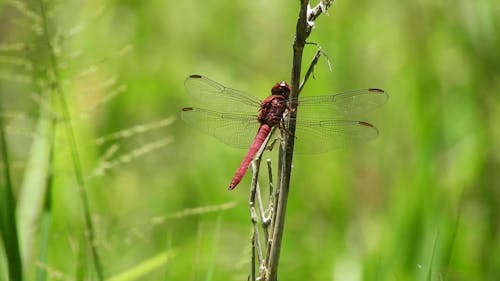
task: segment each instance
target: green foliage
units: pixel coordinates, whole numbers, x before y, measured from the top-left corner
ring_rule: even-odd
[[[175,119],[181,107],[191,105],[183,88],[184,77],[197,72],[227,85],[265,98],[274,82],[290,79],[291,48],[299,3],[282,1],[74,1],[55,3],[48,1],[0,1],[0,107],[1,129],[6,131],[6,152],[1,157],[2,216],[18,217],[20,248],[6,240],[13,229],[2,220],[2,251],[0,265],[0,279],[7,279],[7,263],[21,272],[21,260],[26,280],[94,280],[99,274],[95,264],[101,264],[103,279],[134,280],[245,280],[250,270],[250,222],[248,204],[249,175],[232,193],[225,189],[245,151],[235,150],[190,129]],[[369,87],[383,88],[391,96],[386,106],[362,119],[378,126],[381,135],[373,142],[320,155],[295,157],[279,273],[282,280],[495,280],[500,274],[500,179],[499,129],[500,47],[499,1],[338,1],[317,21],[310,40],[321,45],[332,61],[332,73],[323,59],[301,94],[318,95]],[[315,50],[315,46],[305,51],[305,65]],[[75,152],[81,164],[75,175]],[[22,259],[11,258],[17,248]],[[11,188],[12,199],[2,194]],[[102,260],[96,261],[92,245]],[[5,185],[7,172],[12,182]]]
[[[19,247],[19,240],[17,226],[15,217],[16,207],[13,191],[13,187],[10,170],[9,166],[3,166],[2,168],[3,172],[0,179],[0,233],[5,250],[8,266],[8,275],[11,280],[23,280],[21,257]],[[10,163],[9,155],[2,118],[0,116],[0,152],[2,163]]]

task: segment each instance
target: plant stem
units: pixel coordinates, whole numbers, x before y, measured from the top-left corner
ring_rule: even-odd
[[[285,129],[287,133],[284,136],[284,141],[280,147],[278,169],[278,200],[276,208],[275,220],[269,259],[266,268],[268,268],[268,275],[266,280],[276,281],[283,234],[290,183],[293,155],[297,110],[297,102],[291,102],[287,118],[285,118]],[[312,22],[329,6],[332,1],[323,0],[314,8],[308,11],[309,4],[309,0],[300,0],[300,6],[299,15],[296,26],[296,33],[293,48],[293,56],[291,76],[290,82],[291,86],[290,100],[297,100],[301,88],[300,82],[303,52],[306,40],[312,29]]]
[[[95,232],[91,218],[90,206],[85,185],[81,163],[77,148],[76,139],[71,122],[69,107],[66,98],[59,82],[60,78],[59,69],[55,52],[54,47],[50,39],[47,14],[44,1],[39,0],[40,9],[42,20],[44,39],[49,51],[50,60],[53,79],[50,84],[52,88],[57,95],[60,101],[66,134],[68,138],[72,161],[78,187],[78,194],[79,194],[83,209],[85,225],[87,234],[85,236],[90,247],[94,265],[97,276],[97,280],[103,280],[103,273],[100,259],[95,242]]]

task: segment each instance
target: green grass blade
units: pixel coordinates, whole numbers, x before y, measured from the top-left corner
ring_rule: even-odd
[[[30,157],[28,161],[19,195],[17,213],[20,237],[20,246],[23,258],[23,262],[27,268],[31,268],[30,261],[33,254],[34,244],[37,238],[39,224],[47,192],[47,185],[49,176],[52,141],[49,139],[53,137],[53,121],[46,118],[39,118],[36,131],[31,149]],[[41,110],[41,116],[46,116],[47,109],[43,106]]]
[[[41,247],[40,252],[38,256],[38,262],[42,264],[47,264],[48,243],[50,236],[51,223],[52,219],[50,211],[47,211],[43,213],[41,220]],[[37,266],[36,273],[36,281],[45,281],[47,277],[47,273],[46,269]]]
[[[52,178],[49,174],[48,181],[48,187],[46,195],[45,205],[40,222],[41,222],[41,232],[40,251],[38,257],[38,262],[42,264],[48,264],[47,260],[48,248],[50,237],[52,220],[51,199],[52,182]],[[36,272],[36,281],[45,281],[47,276],[47,272],[46,272],[45,268],[37,267]]]
[[[437,247],[439,239],[439,231],[436,235],[432,252],[431,257],[429,268],[428,273],[427,271],[427,276],[426,280],[429,281],[431,281],[432,280],[433,268],[434,261],[437,249]]]
[[[19,239],[17,231],[17,227],[15,217],[16,202],[15,202],[12,183],[10,173],[10,162],[9,160],[4,127],[3,124],[3,120],[0,116],[0,147],[1,159],[3,163],[3,175],[0,179],[0,231],[6,253],[10,280],[23,280],[22,264],[19,246]]]
[[[208,281],[212,281],[213,279],[214,274],[215,270],[215,261],[217,260],[218,248],[218,242],[220,241],[221,223],[222,219],[220,215],[218,215],[216,223],[215,228],[214,234],[212,242],[212,257],[211,257],[206,276],[205,280]]]
[[[109,281],[123,281],[144,280],[140,278],[153,271],[161,268],[172,258],[177,254],[174,250],[171,250],[157,255],[133,267],[128,270],[106,280]]]

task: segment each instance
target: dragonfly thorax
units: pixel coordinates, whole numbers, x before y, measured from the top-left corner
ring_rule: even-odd
[[[258,121],[262,124],[266,124],[272,127],[280,124],[284,113],[286,109],[286,102],[283,102],[288,98],[282,95],[272,95],[267,98],[261,103],[261,109],[259,114]]]
[[[261,124],[266,124],[272,127],[273,126],[279,125],[286,109],[286,99],[288,99],[290,92],[290,86],[284,81],[276,83],[271,90],[272,95],[265,99],[261,104],[261,108],[258,120]]]

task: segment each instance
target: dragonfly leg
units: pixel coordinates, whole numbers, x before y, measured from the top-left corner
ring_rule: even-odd
[[[284,140],[284,135],[282,134],[287,134],[294,137],[295,138],[297,137],[289,131],[286,127],[283,119],[282,119],[279,126],[280,131],[281,135],[280,136],[281,140]]]
[[[274,148],[277,141],[282,139],[283,138],[276,136],[278,137],[276,137],[267,145],[266,149],[270,151],[272,151]]]

